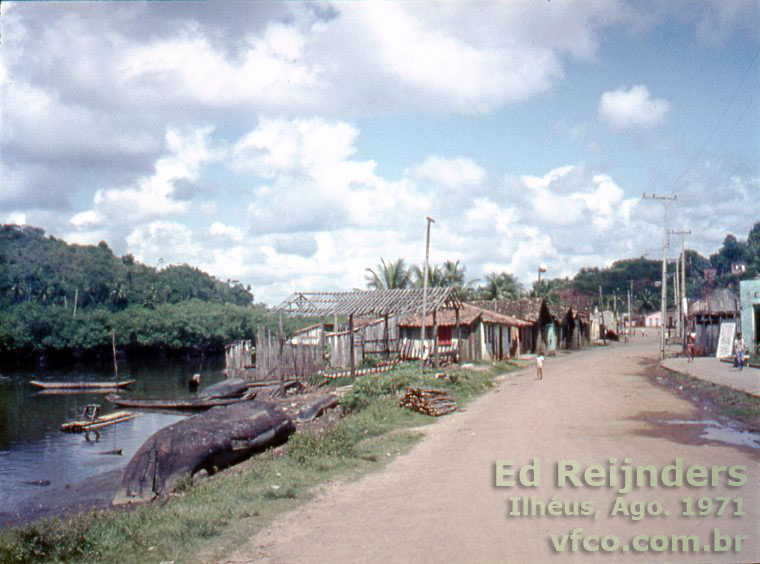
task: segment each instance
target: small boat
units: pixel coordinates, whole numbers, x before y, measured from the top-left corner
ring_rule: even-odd
[[[124,411],[116,412],[101,416],[98,415],[98,410],[91,405],[86,407],[80,419],[66,422],[60,426],[60,430],[64,432],[80,432],[95,431],[101,428],[133,419],[138,414]]]
[[[135,383],[134,379],[128,380],[107,382],[92,382],[88,381],[70,382],[43,381],[33,380],[29,382],[31,385],[42,389],[104,389],[125,388]]]
[[[218,406],[223,406],[249,400],[255,397],[256,393],[250,393],[242,397],[234,398],[200,398],[170,399],[154,399],[150,398],[138,399],[124,398],[114,394],[110,394],[105,398],[112,403],[121,407],[144,409],[164,409],[187,410],[200,410],[207,409]]]
[[[114,393],[114,388],[83,388],[61,389],[54,389],[43,389],[33,394],[35,396],[52,396],[75,395],[86,394],[97,395],[101,394],[104,395]]]

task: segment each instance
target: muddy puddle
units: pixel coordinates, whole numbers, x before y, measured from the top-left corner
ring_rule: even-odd
[[[663,437],[684,444],[698,445],[709,444],[717,444],[751,450],[760,454],[760,433],[733,425],[729,422],[719,420],[715,418],[681,419],[671,417],[666,413],[644,413],[634,419],[648,423],[648,428],[639,432],[642,436]]]
[[[664,425],[676,427],[690,426],[698,431],[699,435],[698,439],[704,442],[715,443],[719,443],[756,449],[760,449],[760,433],[735,428],[714,419],[695,420],[690,421],[675,419],[664,419],[656,422]]]
[[[732,416],[726,413],[727,408],[736,407],[753,408],[757,401],[747,396],[733,392],[737,399],[724,399],[721,387],[693,379],[680,379],[661,369],[656,361],[642,358],[639,364],[642,369],[640,374],[665,387],[691,402],[697,410],[692,418],[674,417],[673,413],[660,412],[660,413],[647,412],[639,414],[635,420],[647,423],[647,428],[638,432],[642,435],[668,438],[682,444],[701,445],[705,444],[730,446],[760,454],[760,421],[754,415],[756,408],[747,410],[746,415]]]

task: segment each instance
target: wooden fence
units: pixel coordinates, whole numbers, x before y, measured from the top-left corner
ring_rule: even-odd
[[[279,337],[268,330],[260,328],[257,333],[255,349],[249,341],[239,341],[226,347],[225,360],[225,372],[228,378],[240,378],[253,381],[261,381],[303,379],[324,369],[326,364],[323,354],[323,347],[305,344],[294,344],[285,340],[281,343]]]
[[[288,379],[303,379],[324,369],[325,361],[321,342],[316,346],[308,344],[294,344],[280,339],[268,330],[259,328],[257,335],[255,380]]]
[[[377,320],[354,330],[353,335],[354,361],[356,365],[361,365],[365,358],[370,357],[385,360],[398,357],[399,349],[399,340],[397,319],[392,318]],[[350,367],[351,334],[348,330],[326,334],[327,345],[329,352],[329,363],[332,368],[345,368]]]
[[[225,373],[228,378],[238,378],[249,379],[255,367],[254,362],[254,348],[251,340],[242,340],[226,346],[225,349]]]

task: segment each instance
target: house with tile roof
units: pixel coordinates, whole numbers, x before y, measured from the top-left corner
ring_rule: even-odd
[[[399,321],[400,353],[401,359],[419,359],[423,356],[434,356],[436,352],[442,356],[461,361],[484,360],[488,361],[501,360],[514,357],[524,352],[524,339],[531,331],[532,323],[515,317],[499,313],[470,304],[464,303],[459,308],[443,309],[427,315],[425,320],[426,334],[425,344],[421,342],[422,315],[411,315]]]

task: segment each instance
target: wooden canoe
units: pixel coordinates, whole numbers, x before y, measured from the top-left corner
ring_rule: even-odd
[[[92,382],[88,381],[70,382],[43,381],[31,380],[29,383],[33,386],[44,389],[110,389],[127,387],[135,383],[135,379],[118,381],[108,382]]]
[[[64,432],[78,432],[93,431],[108,426],[123,422],[134,418],[138,414],[124,411],[120,411],[91,419],[84,419],[65,422],[60,426],[60,430]]]
[[[124,398],[114,394],[110,394],[105,398],[112,403],[121,407],[144,409],[164,409],[187,410],[199,410],[208,409],[212,407],[228,405],[252,399],[256,394],[249,394],[242,398],[196,398],[174,399],[154,399],[150,398],[142,399]]]
[[[105,395],[114,393],[114,388],[84,388],[62,389],[44,389],[34,393],[34,396],[52,396],[75,395],[87,394],[96,395]]]

